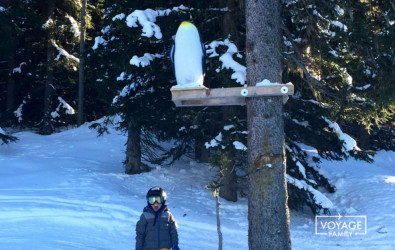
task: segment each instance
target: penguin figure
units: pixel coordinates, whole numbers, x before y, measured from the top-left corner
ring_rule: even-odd
[[[175,87],[182,88],[205,88],[203,84],[204,79],[206,55],[205,46],[202,41],[196,26],[192,23],[190,14],[186,11],[182,11],[180,17],[181,23],[176,33],[170,55],[174,68],[177,84]]]

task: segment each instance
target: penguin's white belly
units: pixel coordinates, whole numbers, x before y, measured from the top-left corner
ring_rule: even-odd
[[[174,62],[176,79],[178,85],[198,86],[203,84],[202,60],[203,54],[200,38],[197,29],[185,28],[179,28],[176,35],[175,40]]]

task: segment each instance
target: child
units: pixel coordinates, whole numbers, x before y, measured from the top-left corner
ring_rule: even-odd
[[[144,208],[143,213],[136,225],[136,250],[168,250],[172,247],[172,250],[180,250],[178,246],[178,239],[177,224],[173,216],[165,204],[167,196],[164,190],[159,187],[152,187],[147,193],[146,197],[148,205]]]

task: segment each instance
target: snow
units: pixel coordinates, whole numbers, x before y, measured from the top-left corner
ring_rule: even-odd
[[[12,135],[21,139],[15,143],[0,146],[0,249],[56,249],[60,250],[79,249],[84,250],[88,249],[125,250],[134,249],[135,225],[146,203],[145,194],[150,187],[157,185],[162,186],[168,193],[167,203],[179,225],[180,248],[191,250],[206,249],[211,250],[218,249],[218,244],[215,208],[216,202],[210,191],[205,188],[215,174],[216,170],[203,163],[198,163],[186,157],[179,160],[169,167],[157,166],[151,172],[130,176],[123,173],[122,161],[124,160],[126,137],[110,128],[111,133],[98,138],[96,131],[88,129],[89,123],[79,127],[48,136],[44,136],[28,132],[20,132]],[[395,151],[379,151],[374,158],[376,163],[372,164],[351,159],[342,162],[322,160],[321,165],[332,183],[337,184],[337,193],[315,197],[327,207],[332,203],[333,215],[367,215],[367,234],[350,237],[331,237],[315,234],[315,219],[310,213],[291,211],[291,240],[293,249],[300,250],[326,249],[330,250],[345,249],[355,250],[364,249],[394,250],[395,240],[395,207],[394,203],[395,185]],[[221,223],[224,242],[223,250],[248,249],[248,220],[247,199],[241,198],[236,202],[229,202],[221,199]],[[288,176],[289,181],[301,188],[310,188],[305,183]],[[306,146],[306,153],[316,154],[313,148]]]
[[[58,56],[55,59],[55,61],[58,61],[62,55],[66,57],[68,59],[70,59],[78,63],[79,63],[79,59],[74,56],[70,54],[65,50],[61,48],[54,42],[52,42],[53,45],[59,52]]]
[[[65,114],[72,115],[76,114],[75,113],[75,110],[64,100],[60,97],[58,97],[59,104],[56,109],[55,111],[51,112],[51,116],[54,118],[59,117],[60,108],[63,107],[65,110]]]
[[[303,175],[304,179],[308,178],[306,176],[306,171],[303,165],[298,161],[297,160],[296,164],[298,168],[300,173]]]
[[[333,55],[333,56],[337,58],[338,57],[339,57],[338,53],[335,51],[334,50],[330,50],[329,53]]]
[[[43,29],[47,28],[54,23],[53,22],[53,21],[50,17],[42,26]]]
[[[288,83],[284,84],[275,82],[270,82],[270,80],[266,79],[265,79],[260,82],[256,83],[255,87],[256,86],[264,86],[279,85],[292,85],[292,83]]]
[[[113,17],[112,20],[113,21],[117,20],[121,20],[125,18],[125,14],[121,13],[122,14],[119,14]]]
[[[289,41],[284,41],[284,45],[288,47],[292,47],[292,43]]]
[[[1,6],[0,6],[0,12],[3,12],[7,10],[3,7]]]
[[[71,16],[67,15],[66,16],[69,20],[72,26],[71,28],[74,32],[74,36],[77,37],[81,36],[80,35],[80,32],[77,21]]]
[[[6,135],[4,134],[6,134],[2,128],[0,126],[0,134]]]
[[[145,10],[136,10],[129,15],[127,16],[126,20],[127,26],[132,28],[137,27],[138,27],[138,22],[142,27],[142,32],[143,30],[142,36],[149,37],[155,36],[158,40],[162,38],[162,34],[159,26],[155,24],[156,18],[158,16],[158,12],[155,11],[151,9],[147,9]]]
[[[337,5],[335,5],[335,10],[338,15],[339,16],[343,16],[345,12],[344,9],[343,9]]]
[[[385,177],[384,181],[387,183],[395,184],[395,176],[387,176],[389,177]]]
[[[362,98],[362,97],[355,95],[357,94],[352,93],[350,99],[353,100],[359,101],[362,102],[366,102],[367,101],[366,98]]]
[[[343,73],[345,78],[346,78],[347,82],[348,85],[352,86],[353,82],[353,78],[352,77],[348,72],[346,68],[340,68],[341,72]]]
[[[96,50],[100,44],[105,45],[107,44],[107,41],[101,36],[97,36],[99,37],[95,37],[95,42],[93,46],[92,47],[93,50]]]
[[[238,141],[234,141],[233,144],[235,148],[235,149],[245,151],[247,150],[247,148],[243,143]]]
[[[207,149],[211,147],[215,147],[219,145],[219,143],[217,143],[222,141],[222,133],[219,133],[215,138],[210,141],[210,143],[206,142],[205,145],[205,146]]]
[[[130,64],[139,67],[145,67],[151,64],[149,63],[154,60],[156,58],[162,58],[163,56],[164,55],[157,54],[143,53],[145,54],[141,57],[136,56],[136,55],[132,57],[131,61],[130,59]]]
[[[239,55],[240,55],[238,50],[235,44],[231,42],[228,38],[223,41],[214,41],[212,42],[208,45],[207,54],[210,58],[215,57],[220,55],[216,52],[216,48],[221,45],[226,46],[228,47],[227,51],[222,55],[218,58],[222,62],[222,66],[221,69],[230,69],[234,71],[235,72],[231,75],[231,79],[235,79],[239,84],[244,85],[246,81],[246,67],[242,65],[233,59],[234,54]]]
[[[320,205],[324,208],[329,209],[333,208],[334,205],[333,204],[327,197],[317,190],[315,189],[304,181],[305,180],[299,180],[290,176],[291,175],[287,175],[287,181],[300,189],[305,189],[309,191],[313,194],[315,202]]]
[[[130,90],[134,90],[136,85],[134,84],[136,83],[132,83],[130,84],[125,86],[121,91],[119,95],[114,97],[113,101],[113,105],[114,104],[118,101],[119,97],[123,97],[127,96],[130,92]]]
[[[25,100],[23,101],[22,102],[16,111],[14,111],[14,115],[18,118],[18,122],[21,122],[23,120],[22,115],[22,110],[25,103],[26,105],[26,101]]]
[[[19,67],[13,69],[13,73],[21,73],[22,71],[21,72],[21,67],[24,65],[26,65],[26,62],[21,62],[23,63],[20,63]]]
[[[339,125],[335,122],[333,122],[326,118],[322,116],[323,119],[328,123],[329,127],[333,129],[334,133],[335,131],[339,138],[339,139],[344,141],[343,143],[343,147],[346,151],[355,150],[360,150],[358,147],[356,142],[352,137],[345,133],[343,133]]]
[[[188,8],[182,4],[181,5],[177,7],[173,7],[173,9],[171,10],[179,12],[181,10],[186,10],[190,9]]]
[[[235,127],[233,126],[235,125],[226,125],[225,127],[224,125],[224,130],[227,131]]]
[[[365,90],[369,88],[370,86],[371,88],[371,84],[366,84],[368,85],[365,85],[361,87],[355,87],[355,89],[360,90]]]
[[[348,29],[347,26],[342,23],[338,21],[331,21],[331,23],[332,25],[340,28],[340,29],[345,31],[345,33]]]
[[[126,79],[126,77],[125,79],[126,74],[127,73],[123,72],[120,74],[121,75],[116,78],[117,81],[122,81]]]
[[[102,35],[103,34],[104,34],[108,33],[111,29],[111,27],[109,26],[107,26],[105,27],[101,30]]]
[[[304,122],[299,121],[296,119],[292,119],[293,122],[299,125],[304,127],[308,127],[309,126],[309,122],[307,121],[302,121]]]

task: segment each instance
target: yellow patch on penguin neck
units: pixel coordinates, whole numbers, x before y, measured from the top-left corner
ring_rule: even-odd
[[[190,21],[182,21],[180,26],[184,28],[193,27],[195,27],[193,23]]]

